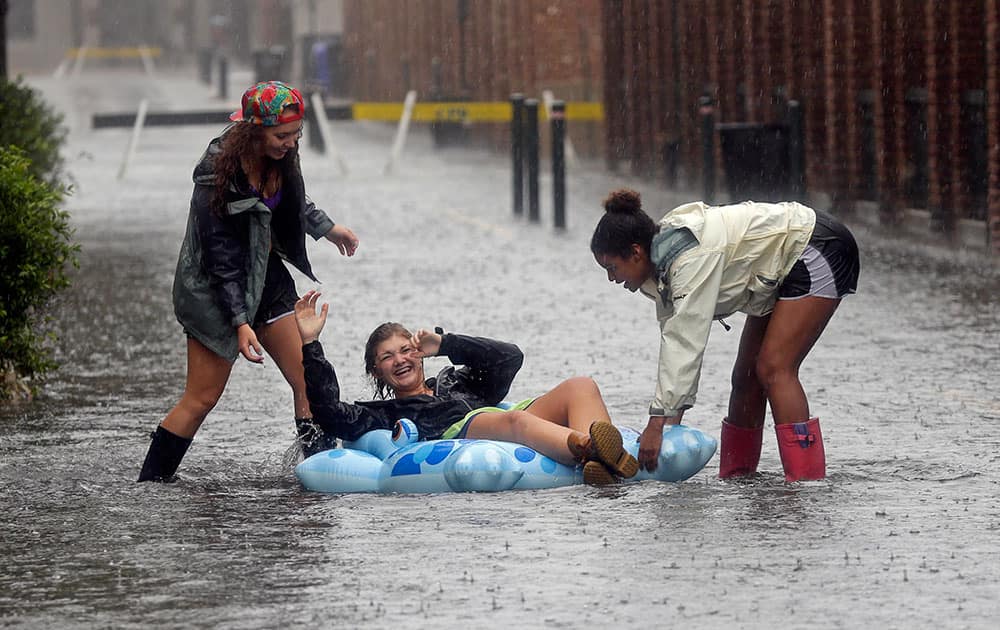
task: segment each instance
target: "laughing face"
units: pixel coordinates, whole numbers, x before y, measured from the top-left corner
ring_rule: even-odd
[[[395,334],[377,345],[375,355],[375,375],[383,381],[394,391],[397,398],[402,398],[423,393],[425,387],[424,382],[423,357],[410,337],[400,334]]]
[[[299,139],[302,135],[303,120],[297,120],[275,126],[264,128],[264,151],[267,157],[277,161],[283,159],[288,152],[295,149]]]
[[[625,289],[634,292],[653,274],[653,265],[648,255],[639,244],[633,244],[629,254],[625,257],[609,254],[601,254],[595,255],[595,260],[607,273],[608,280],[619,284],[623,284]]]

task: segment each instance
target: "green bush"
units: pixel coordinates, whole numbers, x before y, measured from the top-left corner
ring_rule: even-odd
[[[25,151],[15,146],[0,146],[0,295],[4,296],[0,304],[0,374],[9,380],[11,369],[19,377],[41,376],[55,367],[42,335],[36,329],[42,308],[55,293],[69,284],[68,267],[77,265],[76,257],[79,247],[71,241],[72,233],[68,214],[59,208],[65,191],[62,187],[50,184],[35,173],[36,166],[29,160]],[[0,398],[10,394],[0,387]]]
[[[62,125],[63,117],[48,106],[35,90],[23,84],[21,77],[11,81],[0,78],[0,148],[12,145],[21,148],[30,161],[29,171],[36,177],[58,187],[63,165],[60,150],[66,138],[66,130]]]

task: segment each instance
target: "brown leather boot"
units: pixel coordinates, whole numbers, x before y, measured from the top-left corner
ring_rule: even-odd
[[[609,422],[599,421],[593,423],[590,428],[590,436],[596,459],[605,464],[612,473],[624,478],[630,478],[636,475],[639,469],[638,460],[623,448],[623,440],[621,434],[617,428]]]
[[[592,460],[585,463],[583,469],[583,477],[584,483],[588,485],[599,486],[613,485],[621,483],[621,478],[617,476],[601,462],[596,460]]]

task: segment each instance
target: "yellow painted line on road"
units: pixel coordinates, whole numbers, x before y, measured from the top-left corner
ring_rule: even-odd
[[[75,48],[67,50],[66,58],[74,59],[82,53],[85,58],[136,58],[141,57],[145,54],[154,57],[158,57],[162,55],[162,49],[158,47],[121,47],[117,48]]]
[[[418,122],[510,122],[512,115],[512,108],[509,102],[454,102],[416,103],[412,113],[412,120]],[[404,104],[392,102],[359,102],[352,105],[352,118],[359,119],[396,122],[401,118]],[[595,121],[604,120],[603,104],[599,102],[567,102],[566,107],[566,119],[581,121],[586,120]],[[539,120],[547,120],[543,107],[539,107]]]

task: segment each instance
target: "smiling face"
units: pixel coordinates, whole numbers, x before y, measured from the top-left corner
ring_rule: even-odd
[[[302,134],[302,119],[264,128],[264,145],[263,149],[266,156],[274,160],[282,160],[288,152],[295,149]]]
[[[628,255],[623,257],[611,254],[595,254],[595,260],[607,273],[608,280],[623,285],[628,291],[635,292],[653,273],[653,266],[649,257],[640,245],[633,244]]]
[[[390,388],[394,391],[397,398],[401,398],[418,394],[424,391],[424,374],[422,357],[411,337],[401,334],[395,334],[377,344],[374,356],[374,376],[382,380]]]

